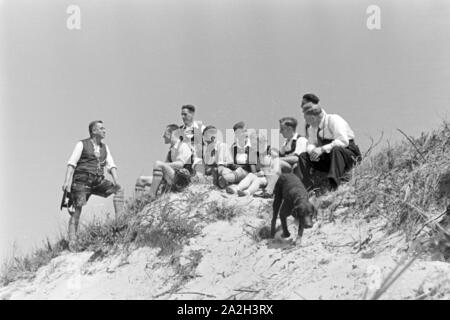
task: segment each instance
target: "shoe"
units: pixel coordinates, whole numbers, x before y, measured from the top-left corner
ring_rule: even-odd
[[[238,190],[238,193],[237,191],[239,197],[242,197],[250,195],[248,193],[248,192],[240,190]]]
[[[268,192],[264,190],[265,191],[259,191],[254,194],[254,197],[257,197],[265,199],[269,199],[273,198],[273,194],[269,193]]]
[[[217,184],[220,189],[223,189],[227,187],[228,183],[223,176],[220,176],[218,179],[218,184]]]
[[[348,172],[345,172],[343,176],[340,178],[340,182],[342,183],[346,183],[350,181],[352,177],[352,172],[350,171],[346,171]]]
[[[236,192],[237,191],[239,192],[240,190],[236,190],[237,187],[235,185],[231,185],[227,187],[226,188],[226,192],[229,194],[235,194]]]

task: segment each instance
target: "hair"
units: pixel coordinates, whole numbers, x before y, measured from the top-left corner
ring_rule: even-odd
[[[311,93],[308,93],[303,95],[303,99],[307,101],[308,102],[315,103],[313,104],[318,104],[320,100],[315,94]]]
[[[88,127],[89,133],[90,136],[92,137],[93,130],[96,124],[99,123],[103,124],[103,121],[101,120],[95,120],[91,122],[90,122]]]
[[[237,123],[233,126],[233,130],[236,131],[239,129],[244,129],[245,127],[245,123],[242,121],[241,121]]]
[[[205,127],[202,133],[204,135],[207,131],[212,129],[217,130],[217,129],[216,127],[212,125],[209,125]]]
[[[174,124],[169,124],[168,126],[167,124],[166,130],[170,130],[169,131],[171,135],[174,131],[181,129],[180,128],[178,125]]]
[[[322,112],[322,108],[318,106],[309,106],[305,108],[304,107],[303,112],[306,116],[307,115],[317,116],[321,114]]]
[[[191,105],[184,105],[180,108],[182,109],[180,110],[187,109],[192,113],[195,113],[195,106]]]
[[[284,117],[279,120],[281,126],[282,125],[288,126],[296,130],[297,126],[298,123],[296,119],[292,117]]]

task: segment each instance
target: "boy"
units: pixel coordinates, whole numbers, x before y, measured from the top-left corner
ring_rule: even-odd
[[[279,170],[274,174],[267,177],[267,185],[264,191],[260,191],[254,194],[254,196],[264,198],[273,198],[273,190],[278,179],[281,173],[289,173],[296,169],[300,154],[306,151],[306,147],[308,142],[306,138],[300,136],[296,131],[297,125],[298,123],[296,119],[292,117],[285,117],[279,120],[280,130],[280,134],[286,139],[280,149],[278,162],[279,166]]]
[[[170,144],[170,148],[167,156],[166,161],[156,161],[153,168],[153,176],[142,176],[137,179],[136,184],[136,194],[139,195],[146,186],[150,186],[150,199],[155,200],[159,187],[163,181],[174,191],[180,191],[190,183],[190,178],[192,174],[192,160],[193,154],[189,145],[180,138],[183,134],[179,126],[175,124],[172,124],[167,126],[163,136],[165,144]]]
[[[241,121],[235,124],[233,128],[235,135],[235,141],[231,147],[231,152],[233,164],[232,167],[224,168],[218,179],[218,186],[223,189],[229,185],[238,183],[245,178],[248,174],[250,172],[256,173],[256,163],[252,163],[250,160],[250,148],[251,148],[244,122]],[[230,193],[234,193],[234,188],[229,188],[226,190]]]
[[[205,175],[213,175],[214,180],[214,184],[217,185],[217,180],[219,175],[222,175],[224,169],[228,167],[232,162],[231,156],[228,149],[227,144],[223,142],[218,140],[218,131],[216,127],[210,125],[205,128],[203,133],[204,149],[203,162],[205,169]]]

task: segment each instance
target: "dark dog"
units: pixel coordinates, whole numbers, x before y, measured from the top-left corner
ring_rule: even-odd
[[[273,215],[271,223],[271,237],[274,238],[276,230],[276,221],[279,212],[284,238],[291,237],[287,227],[287,216],[292,215],[299,223],[296,243],[300,244],[304,228],[310,228],[313,226],[312,217],[316,215],[317,211],[315,207],[308,201],[308,194],[301,180],[294,173],[287,173],[281,175],[276,184],[274,191]]]

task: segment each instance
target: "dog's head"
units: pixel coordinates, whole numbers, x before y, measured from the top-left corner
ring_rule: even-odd
[[[300,201],[296,202],[294,207],[292,211],[292,214],[295,219],[301,221],[308,229],[308,227],[312,227],[312,221],[313,217],[317,215],[317,210],[315,206],[308,201]]]

